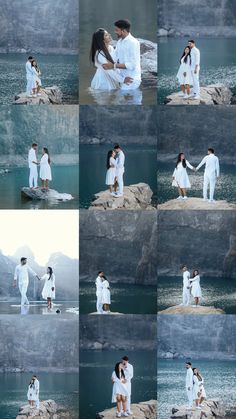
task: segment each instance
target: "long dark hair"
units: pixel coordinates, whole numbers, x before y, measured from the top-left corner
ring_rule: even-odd
[[[48,280],[50,280],[52,276],[53,272],[53,269],[50,267],[46,268],[49,270],[49,276]]]
[[[123,370],[120,371],[119,368],[120,362],[119,362],[117,363],[116,363],[115,367],[114,371],[115,369],[115,373],[118,379],[119,378],[120,380],[120,372],[122,377],[123,378],[125,379],[125,375]]]
[[[199,381],[202,381],[202,377],[198,371],[196,374],[195,370],[196,372],[197,368],[193,368],[193,372],[195,376],[196,375]]]
[[[191,64],[191,50],[189,46],[186,46],[184,49],[183,53],[181,57],[180,62],[181,63],[182,58],[185,57],[184,59],[184,61],[186,64],[189,56],[190,62],[190,66]],[[187,55],[185,56],[185,49],[188,49],[189,51]]]
[[[110,167],[110,158],[112,157],[113,151],[114,150],[109,150],[107,154],[107,161],[106,163],[107,171]]]
[[[196,269],[194,270],[193,271],[193,275],[192,273],[193,278],[198,275],[199,275],[199,271]],[[196,271],[196,275],[195,273]]]
[[[181,161],[183,166],[185,169],[187,166],[185,157],[182,161],[181,158],[181,157],[184,153],[181,152],[181,154],[180,152],[177,158],[176,167],[176,169],[178,165]]]
[[[49,165],[51,162],[50,155],[49,157],[49,152],[47,147],[43,147],[44,152],[48,155],[48,161]]]
[[[91,48],[90,53],[90,59],[93,63],[94,65],[95,61],[95,57],[97,52],[99,53],[101,52],[108,61],[114,64],[114,62],[109,52],[104,40],[105,29],[101,28],[99,28],[93,33],[92,40]]]
[[[30,387],[32,388],[33,387],[35,383],[35,379],[33,378],[32,378],[29,384]]]

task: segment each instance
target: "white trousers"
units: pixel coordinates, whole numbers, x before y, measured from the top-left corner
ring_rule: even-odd
[[[117,177],[117,181],[119,188],[119,189],[118,193],[123,195],[124,184],[123,177],[123,172],[122,174],[118,174]]]
[[[183,305],[189,305],[190,301],[190,289],[189,289],[185,287],[183,289]]]
[[[127,398],[126,406],[127,408],[128,413],[131,409],[131,395],[128,395]]]
[[[36,167],[32,167],[30,168],[29,181],[29,186],[30,188],[37,187],[38,185],[38,172],[37,167],[38,166],[34,165]]]
[[[192,389],[190,390],[185,390],[187,391],[188,405],[190,407],[192,407],[193,403],[193,394]]]
[[[138,88],[139,88],[139,87],[141,83],[142,82],[138,80],[134,80],[133,82],[129,84],[124,84],[126,83],[121,84],[121,89],[124,90],[134,90]]]
[[[100,295],[99,293],[97,296],[96,308],[98,313],[103,313],[103,309],[102,298],[102,294]]]
[[[208,174],[204,173],[204,177],[203,192],[203,198],[206,199],[207,199],[208,192],[208,188],[210,185],[210,200],[213,200],[214,196],[215,187],[216,183],[216,177],[214,176],[209,176]]]
[[[196,75],[193,69],[192,71],[193,83],[193,93],[197,95],[198,96],[200,96],[200,88],[199,77],[199,73],[198,71]]]
[[[32,94],[32,92],[33,82],[32,77],[27,77],[26,93],[28,94]]]
[[[26,294],[27,292],[28,286],[28,282],[24,283],[24,282],[20,283],[19,284],[19,289],[21,296],[21,305],[28,304],[29,304],[29,302]]]
[[[36,401],[36,408],[39,408],[40,403],[39,402],[39,397]]]

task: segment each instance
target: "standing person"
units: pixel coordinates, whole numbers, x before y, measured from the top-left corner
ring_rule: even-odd
[[[31,408],[35,407],[34,406],[34,402],[38,401],[37,400],[36,389],[35,384],[35,380],[36,379],[32,378],[29,384],[27,394],[27,399]]]
[[[208,148],[208,153],[202,160],[198,166],[196,167],[196,171],[198,171],[204,164],[205,166],[204,176],[203,191],[203,199],[208,202],[213,203],[214,201],[214,193],[215,189],[216,181],[220,174],[220,170],[219,161],[218,157],[216,156],[213,148]],[[209,200],[208,199],[208,188],[210,185],[210,189]]]
[[[21,297],[21,305],[29,305],[29,302],[26,294],[27,294],[28,287],[29,283],[29,273],[32,273],[31,274],[39,279],[38,275],[28,266],[26,257],[22,257],[20,261],[20,264],[16,266],[14,275],[14,279],[13,286],[16,287],[18,280],[18,286],[20,291]]]
[[[40,162],[40,174],[41,184],[41,188],[44,189],[48,190],[49,188],[49,181],[53,180],[52,179],[50,163],[51,163],[49,154],[48,149],[49,148],[43,147],[42,152],[42,156]]]
[[[177,159],[176,166],[173,173],[172,177],[173,179],[172,186],[174,186],[178,188],[179,195],[177,199],[179,200],[182,199],[186,200],[187,198],[187,194],[186,190],[190,188],[191,188],[191,186],[187,172],[187,167],[191,169],[191,170],[195,170],[193,166],[186,160],[185,155],[185,154],[181,152],[178,156]]]
[[[47,301],[48,308],[51,309],[52,307],[52,300],[55,299],[55,276],[51,267],[48,267],[47,269],[47,273],[40,278],[40,279],[45,281],[44,286],[42,291],[42,295],[43,299]]]
[[[117,405],[117,416],[118,418],[123,417],[121,416],[128,417],[129,416],[127,412],[127,402],[128,392],[127,388],[125,375],[123,365],[121,362],[116,363],[116,364],[111,378],[113,383],[112,396],[112,403],[116,403]]]
[[[191,69],[193,81],[193,99],[195,100],[199,100],[200,98],[200,85],[199,81],[200,65],[200,50],[196,47],[195,42],[194,40],[190,40],[188,43],[189,48],[190,46],[191,52]]]
[[[104,273],[103,271],[99,271],[95,282],[96,286],[96,295],[97,299],[96,304],[97,313],[103,314],[103,281]]]
[[[40,405],[39,401],[39,397],[40,383],[36,375],[33,376],[35,388],[36,400],[36,408],[39,409],[39,405]]]
[[[107,162],[106,164],[107,170],[105,183],[109,186],[109,190],[112,195],[114,184],[115,186],[116,167],[117,163],[115,157],[116,155],[115,150],[109,150],[107,156]]]
[[[177,78],[181,88],[181,91],[179,95],[185,99],[189,99],[190,97],[190,86],[194,85],[193,84],[193,81],[191,67],[191,50],[189,46],[187,46],[184,50],[184,51],[180,60],[180,67],[177,74]]]
[[[102,299],[103,309],[103,313],[110,313],[111,296],[110,289],[110,285],[105,275],[103,275],[102,290]]]
[[[190,273],[188,270],[186,265],[185,264],[182,268],[183,276],[183,303],[182,303],[184,306],[188,306],[190,303],[190,283]]]
[[[33,82],[33,78],[34,74],[32,69],[32,65],[33,57],[31,56],[29,56],[25,66],[26,68],[26,79],[27,83],[26,88],[26,92],[28,97],[32,97]]]
[[[121,148],[119,144],[116,144],[114,147],[117,157],[116,170],[116,177],[118,185],[118,192],[114,192],[113,191],[112,196],[116,197],[120,197],[123,196],[124,183],[123,178],[124,173],[125,169],[124,167],[125,161],[125,157],[124,153]]]
[[[191,293],[194,298],[195,302],[195,307],[199,307],[198,306],[200,303],[200,299],[202,296],[200,284],[200,277],[199,272],[198,270],[194,270],[193,272],[193,276],[194,277],[190,278],[191,289]]]
[[[124,356],[122,359],[122,360],[124,371],[128,393],[127,400],[127,411],[128,415],[132,415],[131,406],[131,395],[132,391],[131,381],[133,378],[134,373],[133,366],[129,363],[129,359],[128,356]]]
[[[199,405],[200,407],[204,406],[202,404],[205,399],[206,401],[206,394],[204,386],[204,379],[202,375],[201,374],[198,369],[196,369],[196,373],[199,381],[199,386],[200,394]]]
[[[29,177],[29,187],[32,189],[36,189],[38,186],[38,169],[37,167],[38,165],[36,153],[37,147],[37,143],[33,143],[28,153],[28,164],[30,172]]]
[[[185,366],[187,370],[186,377],[186,389],[188,401],[188,409],[192,409],[193,405],[193,373],[192,366],[191,362],[186,362]]]
[[[40,90],[42,85],[40,77],[41,76],[41,72],[36,61],[36,60],[33,59],[31,65],[32,65],[33,79],[33,95],[36,96],[41,96]]]
[[[193,401],[195,402],[196,408],[197,409],[201,409],[201,407],[199,407],[200,391],[199,380],[198,373],[196,368],[193,368]]]

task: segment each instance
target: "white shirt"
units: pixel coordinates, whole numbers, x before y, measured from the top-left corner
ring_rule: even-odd
[[[28,162],[29,168],[33,168],[37,166],[36,165],[35,163],[32,163],[34,162],[32,161],[37,162],[36,152],[32,147],[29,151],[28,156]]]
[[[38,379],[35,379],[34,383],[35,387],[35,391],[38,398],[39,398],[39,391],[40,385]]]
[[[134,38],[130,33],[124,39],[120,38],[117,43],[115,53],[116,62],[120,64],[125,64],[126,69],[120,69],[120,73],[125,77],[130,77],[137,81],[141,81],[141,75],[140,52],[140,44],[138,40]]]
[[[96,279],[95,283],[96,285],[96,293],[98,294],[102,293],[103,286],[103,282],[100,276],[99,275]]]
[[[30,273],[35,276],[37,276],[37,275],[27,264],[23,265],[20,264],[16,266],[14,276],[14,280],[18,281],[21,285],[23,283],[27,284],[29,281],[29,273]]]
[[[189,281],[190,277],[190,273],[189,271],[185,271],[184,273],[183,271],[183,287],[185,288],[189,287],[190,283]]]
[[[199,68],[198,69],[199,71],[200,65],[200,50],[198,48],[194,47],[191,50],[191,69],[194,71],[197,64]]]
[[[127,389],[130,395],[131,395],[131,381],[133,377],[133,366],[129,363],[127,363],[126,367],[124,369],[125,378],[127,381],[126,386],[127,384]]]
[[[205,174],[211,177],[219,177],[220,172],[219,163],[219,159],[215,155],[211,153],[203,158],[199,165],[197,166],[196,170],[198,170],[200,168],[205,164]]]
[[[26,63],[26,76],[27,78],[31,78],[33,76],[33,72],[32,68],[31,63],[32,62],[28,61]]]
[[[125,173],[124,172],[125,156],[122,150],[118,153],[116,168],[116,173],[117,175]]]
[[[188,368],[187,370],[186,379],[186,389],[190,388],[190,391],[193,387],[193,372],[192,368]]]

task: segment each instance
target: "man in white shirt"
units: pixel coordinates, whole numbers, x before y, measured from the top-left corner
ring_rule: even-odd
[[[36,155],[37,145],[36,143],[33,143],[30,150],[29,149],[28,158],[28,163],[30,172],[29,177],[29,186],[32,190],[33,189],[38,187],[38,173],[37,166],[38,164]]]
[[[199,81],[200,65],[200,50],[196,47],[195,42],[194,40],[190,40],[188,43],[189,48],[190,46],[191,52],[191,69],[193,80],[193,99],[198,100],[200,99],[200,85]]]
[[[27,262],[27,258],[23,257],[22,257],[19,265],[17,265],[15,269],[13,286],[16,287],[18,280],[18,285],[21,296],[21,305],[29,305],[29,302],[27,296],[27,291],[29,283],[29,273],[36,277],[40,279],[36,273],[28,266]]]
[[[124,367],[124,371],[128,393],[129,394],[127,398],[127,413],[130,415],[132,415],[131,408],[131,381],[133,377],[133,366],[129,363],[129,359],[128,356],[124,356],[122,359],[123,367]]]
[[[29,56],[27,61],[26,64],[26,82],[27,80],[26,92],[29,97],[33,96],[32,95],[33,79],[34,73],[32,69],[32,65],[33,57],[31,56]]]
[[[190,304],[190,273],[188,270],[186,265],[185,264],[182,268],[183,276],[183,305],[185,305],[185,306]]]
[[[190,410],[193,406],[193,373],[192,366],[191,362],[186,362],[186,366],[185,364],[187,370],[186,379],[186,389],[188,401],[188,407]]]
[[[36,375],[34,375],[33,378],[34,379],[35,391],[37,399],[36,400],[36,408],[39,409],[39,404],[40,406],[39,400],[39,396],[40,384],[38,379]]]
[[[115,64],[109,63],[103,64],[103,68],[106,70],[115,69],[119,69],[122,76],[126,78],[126,77],[131,78],[131,83],[121,83],[121,90],[135,90],[140,86],[141,82],[141,71],[140,48],[140,44],[138,40],[132,36],[130,32],[131,24],[128,20],[124,20],[119,20],[115,22],[115,32],[118,38],[118,40],[115,51]]]
[[[215,156],[214,149],[209,147],[207,156],[204,157],[200,163],[196,168],[196,171],[200,169],[204,164],[205,166],[204,176],[203,193],[203,199],[207,201],[208,189],[209,184],[210,186],[210,195],[209,202],[214,202],[214,193],[215,189],[216,181],[220,174],[219,160],[217,156]]]
[[[96,286],[96,294],[97,300],[96,305],[97,313],[103,314],[103,309],[102,294],[103,284],[102,286],[104,273],[105,272],[99,271],[95,282]]]
[[[114,145],[114,149],[117,155],[117,161],[115,177],[116,177],[118,185],[118,191],[112,193],[112,196],[116,197],[120,197],[123,196],[124,183],[123,178],[124,173],[125,169],[124,167],[125,161],[125,156],[119,144]]]

